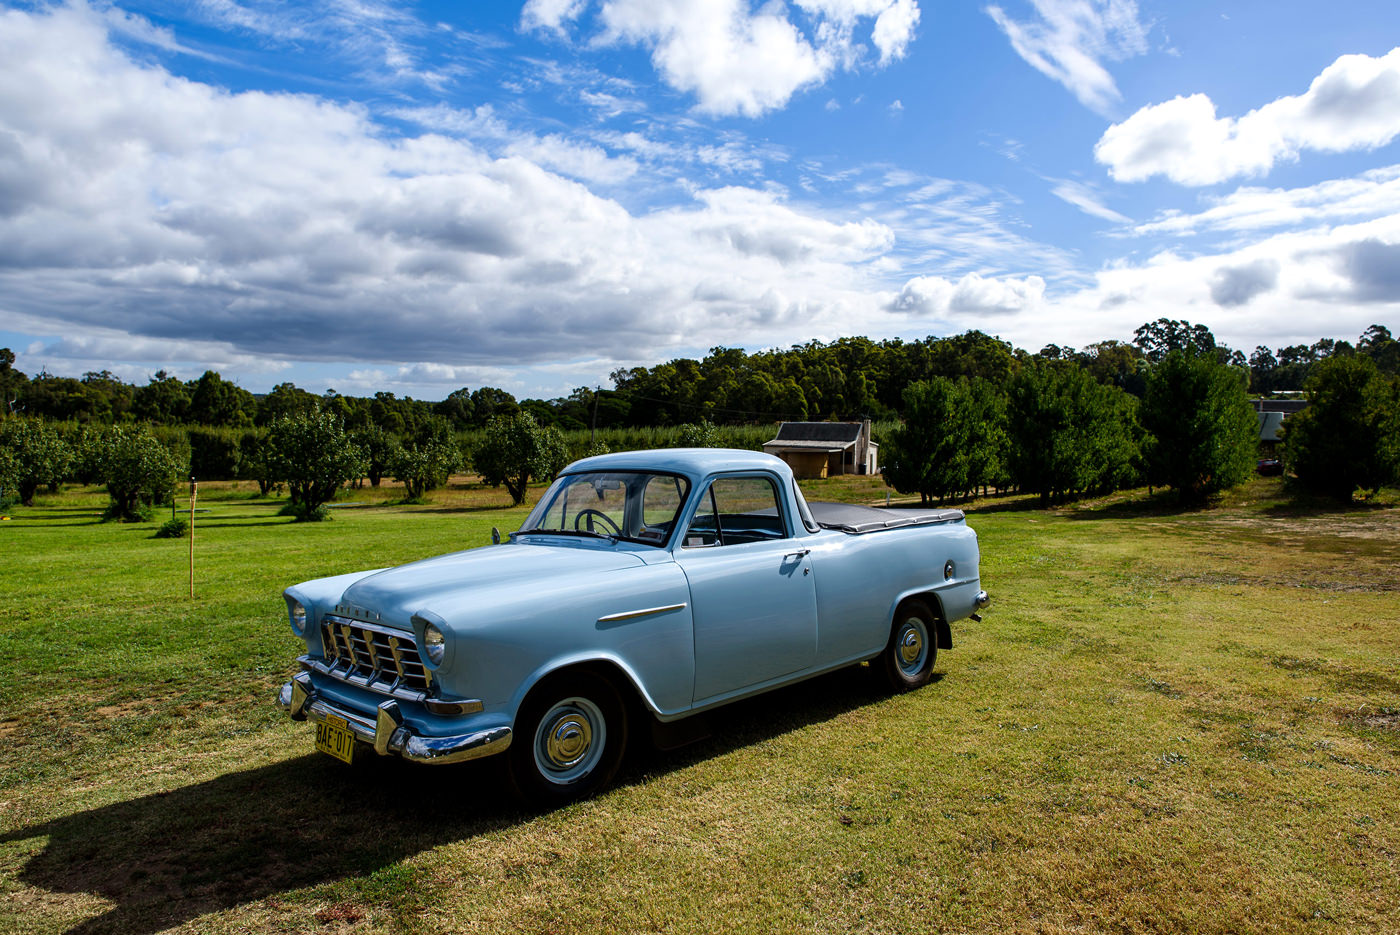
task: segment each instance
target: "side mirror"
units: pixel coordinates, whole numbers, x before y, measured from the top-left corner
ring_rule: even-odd
[[[501,537],[498,527],[493,526],[491,531],[492,543],[494,545],[499,545],[501,541]]]

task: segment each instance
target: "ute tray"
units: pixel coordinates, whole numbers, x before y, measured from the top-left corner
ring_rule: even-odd
[[[848,534],[857,535],[893,528],[928,525],[956,522],[964,519],[964,514],[961,510],[941,509],[882,508],[856,504],[827,502],[812,502],[808,504],[813,517],[822,528],[840,531]]]

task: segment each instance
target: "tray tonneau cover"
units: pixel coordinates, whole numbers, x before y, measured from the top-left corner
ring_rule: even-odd
[[[964,519],[964,513],[959,510],[879,508],[855,504],[812,502],[809,507],[813,517],[821,527],[851,534],[862,534],[889,528],[946,523]]]

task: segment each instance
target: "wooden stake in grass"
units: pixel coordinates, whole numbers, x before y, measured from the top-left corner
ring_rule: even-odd
[[[194,599],[194,542],[195,508],[197,497],[197,482],[192,475],[191,482],[189,517],[189,597]]]

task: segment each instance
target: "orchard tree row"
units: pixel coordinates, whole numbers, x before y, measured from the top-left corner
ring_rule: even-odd
[[[344,485],[369,482],[376,487],[385,475],[403,483],[406,502],[420,501],[427,492],[443,485],[452,473],[472,467],[492,486],[505,486],[516,504],[522,503],[530,481],[553,477],[571,458],[559,429],[539,426],[528,412],[497,416],[486,427],[472,453],[462,451],[443,417],[431,417],[401,441],[374,427],[347,431],[339,414],[325,408],[276,418],[266,429],[238,434],[193,431],[187,437],[146,424],[92,426],[16,416],[0,420],[0,509],[16,502],[30,507],[41,487],[57,493],[64,483],[105,484],[110,500],[105,517],[125,521],[149,520],[156,506],[171,503],[177,484],[198,468],[215,477],[256,480],[263,495],[285,488],[289,499],[282,512],[303,521],[325,519],[325,507]]]
[[[938,378],[976,378],[1004,387],[1016,374],[1047,361],[1070,364],[1102,385],[1117,387],[1140,399],[1145,395],[1149,369],[1174,349],[1200,351],[1246,374],[1249,393],[1300,391],[1313,368],[1330,357],[1357,354],[1369,357],[1384,374],[1400,373],[1400,345],[1385,326],[1373,325],[1354,343],[1330,339],[1274,350],[1260,345],[1251,355],[1220,345],[1206,327],[1163,318],[1139,327],[1130,342],[1107,340],[1079,349],[1050,344],[1033,354],[980,332],[914,341],[847,338],[749,354],[734,348],[717,347],[701,360],[682,358],[648,367],[614,371],[611,388],[579,388],[565,398],[520,400],[496,387],[461,388],[434,403],[379,392],[370,397],[345,396],[330,389],[318,395],[287,382],[258,397],[211,370],[188,382],[158,371],[145,386],[128,385],[107,371],[85,373],[81,378],[23,374],[14,368],[14,354],[0,348],[0,400],[3,412],[85,423],[143,422],[241,428],[269,426],[278,418],[318,411],[334,412],[349,431],[374,427],[397,436],[411,436],[435,416],[446,420],[454,431],[483,428],[496,416],[528,411],[538,424],[566,429],[672,426],[706,420],[719,425],[831,418],[897,419],[905,410],[904,389],[913,383]]]
[[[1247,396],[1247,371],[1204,342],[1171,348],[1141,369],[1141,395],[1098,380],[1072,360],[1050,355],[1026,363],[1001,383],[979,376],[914,381],[902,393],[903,424],[888,437],[881,458],[887,482],[901,492],[920,494],[923,503],[963,497],[983,488],[1017,489],[1038,494],[1042,504],[1142,485],[1170,487],[1183,502],[1198,502],[1244,481],[1254,470],[1259,449],[1258,418]],[[1283,456],[1292,480],[1303,490],[1345,501],[1400,482],[1400,379],[1367,354],[1343,351],[1331,353],[1312,367],[1303,387],[1310,406],[1284,422]]]

